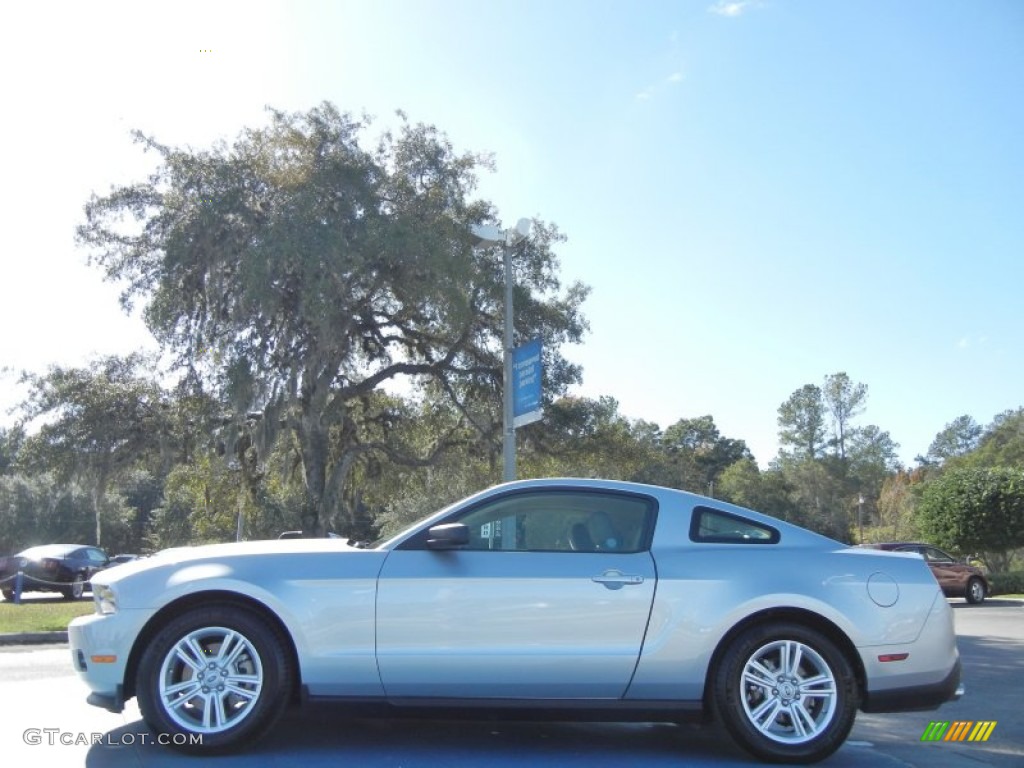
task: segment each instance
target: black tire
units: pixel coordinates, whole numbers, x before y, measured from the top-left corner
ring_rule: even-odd
[[[66,600],[80,600],[84,594],[86,582],[85,574],[81,573],[76,573],[68,586],[61,589],[62,594]]]
[[[3,589],[2,594],[5,600],[13,602],[15,598],[15,594],[14,590],[8,589]]]
[[[254,742],[265,734],[286,708],[294,682],[294,673],[284,642],[275,629],[256,613],[234,605],[213,605],[191,610],[169,621],[148,644],[139,662],[136,693],[143,718],[156,734],[167,734],[163,741],[182,752],[210,754],[232,751]],[[185,648],[195,665],[186,664],[178,652]]]
[[[714,680],[714,710],[737,743],[750,753],[767,762],[812,763],[828,757],[842,745],[852,728],[859,703],[858,685],[851,664],[833,642],[819,632],[799,624],[779,622],[749,628],[730,643],[716,669]],[[828,680],[816,683],[811,680],[824,676]]]
[[[985,586],[981,579],[973,577],[968,580],[965,592],[966,601],[971,604],[978,604],[984,601],[986,594]]]

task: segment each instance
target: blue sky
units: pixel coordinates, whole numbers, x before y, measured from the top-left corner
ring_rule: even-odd
[[[299,111],[324,100],[392,125],[396,108],[445,130],[459,149],[494,153],[497,171],[481,178],[480,194],[496,202],[507,224],[533,215],[557,223],[569,239],[560,252],[564,280],[582,280],[594,289],[585,309],[592,326],[585,344],[565,351],[584,366],[583,396],[613,395],[626,416],[668,425],[680,418],[712,414],[724,435],[746,440],[763,466],[777,453],[777,408],[794,390],[841,370],[870,388],[862,423],[887,429],[910,464],[945,424],[964,412],[984,424],[1000,411],[1024,405],[1024,314],[1021,310],[1024,242],[1024,4],[1011,0],[901,2],[875,1],[628,2],[536,1],[184,2],[61,2],[0,10],[0,59],[5,115],[0,131],[3,159],[0,368],[39,370],[51,363],[80,364],[93,354],[124,352],[149,342],[139,320],[122,315],[115,295],[72,240],[89,192],[141,177],[152,160],[128,139],[128,129],[139,128],[168,143],[202,146],[265,120],[264,105]],[[11,375],[0,379],[0,409],[19,400]]]

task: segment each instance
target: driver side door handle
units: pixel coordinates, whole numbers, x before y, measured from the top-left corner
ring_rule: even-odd
[[[644,577],[639,575],[631,574],[625,574],[615,569],[610,569],[597,576],[592,577],[592,581],[603,585],[609,589],[616,590],[628,585],[638,585],[644,583]]]

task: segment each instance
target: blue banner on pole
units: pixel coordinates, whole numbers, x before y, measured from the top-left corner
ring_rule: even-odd
[[[513,374],[513,427],[519,427],[540,420],[543,416],[541,401],[542,353],[541,339],[537,338],[513,350],[512,360]]]

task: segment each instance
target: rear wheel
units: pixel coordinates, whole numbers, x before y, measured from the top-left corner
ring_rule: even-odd
[[[2,592],[3,597],[8,601],[14,601],[15,597],[15,593],[14,590],[7,589],[3,589]]]
[[[64,587],[61,591],[65,599],[70,600],[80,600],[83,596],[85,590],[86,578],[84,574],[80,573],[76,573],[73,578],[71,583],[66,587]]]
[[[228,751],[257,740],[281,714],[288,702],[294,674],[282,640],[274,629],[258,616],[242,607],[220,605],[191,610],[168,623],[149,644],[140,661],[137,692],[140,709],[146,722],[155,732],[169,734],[168,744],[183,751],[208,753]]]
[[[857,684],[851,665],[835,644],[822,634],[802,625],[780,622],[750,628],[731,643],[718,667],[714,682],[715,709],[729,732],[743,748],[763,760],[771,762],[811,763],[825,758],[841,746],[852,728],[858,704]]]
[[[968,581],[965,593],[965,596],[968,603],[975,604],[981,603],[986,598],[986,589],[981,579],[974,577]]]

